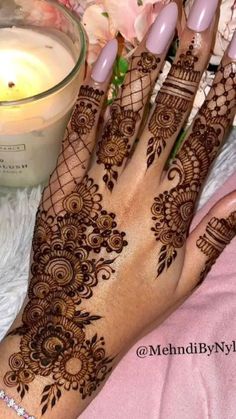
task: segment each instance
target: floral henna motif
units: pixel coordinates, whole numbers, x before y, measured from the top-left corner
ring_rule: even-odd
[[[87,330],[92,323],[97,321],[102,317],[90,313],[83,310],[83,301],[93,296],[93,289],[100,281],[109,279],[114,271],[112,264],[117,256],[127,244],[124,233],[117,230],[116,215],[108,212],[102,208],[102,197],[97,186],[92,179],[86,176],[81,184],[76,185],[73,191],[62,202],[63,212],[56,217],[49,215],[47,211],[39,210],[37,218],[33,243],[33,260],[31,270],[32,277],[28,291],[29,301],[23,313],[21,326],[14,330],[9,334],[20,336],[20,351],[12,355],[9,360],[10,370],[5,374],[4,381],[7,386],[16,387],[22,399],[29,390],[29,386],[37,376],[49,377],[48,385],[44,388],[41,401],[43,415],[49,407],[53,408],[59,400],[64,391],[75,390],[79,391],[83,399],[95,391],[111,370],[112,358],[106,356],[104,338],[93,335],[89,340],[86,336]],[[113,259],[104,257],[111,253],[115,255]]]
[[[220,255],[224,249],[231,241],[235,237],[236,233],[236,212],[234,212],[226,219],[219,219],[215,217],[211,219],[206,228],[204,235],[199,238],[197,242],[197,246],[201,251],[207,258],[206,262],[205,267],[201,273],[200,278],[198,285],[202,283]]]
[[[152,229],[157,241],[161,241],[162,245],[159,257],[158,269],[157,274],[159,276],[163,272],[165,268],[169,268],[177,255],[177,249],[183,247],[192,217],[194,209],[194,204],[197,198],[198,189],[195,187],[180,186],[168,192],[167,191],[160,195],[156,198],[151,210],[153,215],[152,220],[155,221],[155,225]]]
[[[173,64],[165,82],[157,96],[155,109],[149,123],[149,130],[153,136],[148,140],[147,157],[147,167],[150,167],[153,163],[156,157],[160,157],[161,154],[166,145],[169,138],[177,134],[186,117],[188,111],[193,100],[196,89],[200,81],[201,73],[195,69],[198,58],[194,56],[193,49],[194,39],[188,50],[185,54],[181,54],[177,63]]]
[[[90,158],[93,147],[93,141],[89,140],[91,132],[95,124],[99,107],[100,106],[104,96],[104,92],[89,86],[82,86],[69,124],[67,128],[66,135],[62,144],[62,149],[58,159],[57,166],[50,179],[49,186],[45,189],[42,204],[42,206],[52,213],[55,217],[58,212],[58,207],[61,211],[61,205],[65,195],[72,189],[75,183],[75,179],[74,173],[81,167],[85,167]],[[78,181],[81,179],[76,179]]]
[[[103,180],[110,191],[112,191],[119,175],[119,168],[121,168],[124,162],[129,156],[135,135],[141,122],[143,112],[150,93],[150,90],[155,80],[155,76],[160,59],[148,52],[144,52],[140,55],[134,55],[131,61],[124,85],[122,87],[118,97],[115,102],[111,107],[110,112],[110,116],[105,126],[103,135],[98,144],[97,157],[97,163],[104,166],[105,172]]]
[[[104,133],[101,140],[98,145],[97,162],[99,164],[103,164],[107,173],[102,178],[111,192],[114,186],[114,181],[117,181],[118,177],[118,173],[117,168],[121,167],[125,158],[129,156],[131,146],[129,140],[134,136],[136,124],[140,117],[138,112],[135,112],[131,110],[126,110],[118,105],[116,104],[111,107],[111,118],[104,130]]]
[[[148,52],[143,52],[141,55],[140,59],[137,64],[137,69],[141,74],[145,74],[150,73],[155,70],[157,69],[158,65],[160,62],[160,58],[155,57],[154,55]]]
[[[177,256],[177,250],[183,247],[187,236],[189,228],[194,212],[195,204],[204,180],[211,164],[215,158],[219,148],[224,138],[225,132],[231,121],[236,103],[236,80],[234,64],[229,64],[219,68],[217,75],[210,93],[194,122],[189,136],[183,145],[168,172],[168,180],[177,182],[177,186],[168,191],[166,191],[155,198],[154,203],[151,209],[154,225],[152,229],[155,235],[157,241],[162,244],[158,260],[157,277],[165,270],[169,268]]]

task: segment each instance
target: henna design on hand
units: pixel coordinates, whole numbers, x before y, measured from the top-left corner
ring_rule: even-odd
[[[153,74],[156,70],[160,59],[148,52],[144,52],[140,55],[133,55],[129,70],[127,74],[125,82],[121,89],[120,93],[114,104],[111,106],[110,117],[104,128],[104,132],[101,139],[98,144],[97,157],[97,163],[104,166],[105,172],[103,179],[108,189],[112,191],[119,174],[118,170],[129,156],[134,137],[137,131],[138,125],[141,121],[141,116],[149,96],[150,90],[155,80]]]
[[[48,187],[45,189],[43,198],[42,205],[55,216],[61,209],[61,204],[65,195],[72,189],[75,184],[75,181],[79,182],[81,179],[75,179],[75,173],[78,172],[78,168],[85,168],[91,156],[93,148],[93,142],[90,135],[95,123],[99,107],[100,107],[104,96],[104,92],[87,85],[82,85],[80,90],[76,104],[70,121],[67,128],[65,137],[62,144],[62,148],[58,158],[57,166],[50,179]]]
[[[203,254],[207,256],[207,260],[204,268],[200,275],[200,279],[197,285],[198,286],[202,283],[208,274],[218,258],[224,249],[232,240],[236,234],[236,212],[234,212],[226,219],[220,219],[213,217],[207,225],[205,233],[198,239],[197,244],[197,248],[200,249]]]
[[[106,170],[106,174],[103,176],[103,180],[106,184],[111,192],[114,186],[114,181],[117,181],[118,177],[118,172],[116,168],[121,167],[125,158],[129,156],[131,146],[128,140],[134,136],[136,123],[139,118],[139,113],[131,110],[126,110],[115,103],[111,109],[111,118],[106,127],[103,134],[102,139],[98,144],[99,148],[97,155],[97,164],[103,164]]]
[[[5,374],[4,383],[10,387],[16,387],[22,399],[29,390],[29,386],[37,376],[46,377],[52,381],[44,387],[41,401],[43,415],[49,407],[53,408],[59,400],[64,391],[79,390],[82,400],[93,393],[111,370],[111,365],[113,358],[106,356],[104,338],[96,335],[89,339],[86,335],[89,325],[99,320],[100,316],[86,312],[83,308],[83,301],[92,297],[94,288],[103,280],[109,280],[114,271],[112,265],[116,258],[127,244],[125,233],[117,230],[116,215],[108,212],[102,207],[102,197],[97,186],[92,179],[86,176],[81,184],[77,184],[72,192],[62,201],[63,213],[55,217],[43,209],[39,209],[37,218],[33,243],[33,261],[31,269],[32,278],[29,286],[28,295],[30,300],[24,310],[22,318],[22,325],[10,333],[20,336],[20,351],[12,355],[9,360],[10,371]],[[114,259],[103,257],[107,254],[114,254]]]
[[[196,64],[198,61],[198,57],[194,55],[193,50],[194,38],[186,53],[181,54],[177,63],[173,64],[165,82],[157,96],[155,109],[149,123],[149,130],[153,136],[148,140],[147,157],[147,167],[150,167],[154,162],[156,157],[160,157],[167,144],[169,138],[177,134],[186,117],[186,115],[193,101],[194,96],[201,77],[201,73],[195,70]]]
[[[215,158],[228,126],[232,118],[232,112],[236,104],[236,77],[233,63],[220,67],[213,85],[211,92],[194,121],[189,137],[184,143],[171,167],[168,172],[168,179],[171,181],[177,180],[177,186],[161,194],[154,199],[154,203],[151,209],[152,214],[152,218],[155,223],[152,229],[158,242],[162,245],[160,252],[158,261],[157,276],[170,267],[177,256],[177,249],[182,248],[186,239],[192,219],[197,198],[204,180],[211,164]]]
[[[140,57],[139,61],[137,63],[137,69],[140,74],[147,74],[157,69],[158,65],[160,62],[160,58],[155,57],[154,55],[149,52],[143,52]]]

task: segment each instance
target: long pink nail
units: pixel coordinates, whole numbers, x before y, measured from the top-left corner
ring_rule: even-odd
[[[202,32],[206,30],[210,25],[212,21],[218,6],[219,0],[195,0],[190,12],[187,23],[188,28],[196,32]]]
[[[108,77],[109,76],[115,61],[117,55],[118,49],[118,43],[116,39],[112,39],[114,40],[109,41],[102,50],[94,66],[91,74],[91,78],[95,81],[99,83],[101,83],[105,82]]]
[[[236,31],[235,31],[232,39],[229,46],[228,53],[229,58],[230,58],[234,60],[236,60]]]
[[[157,17],[149,33],[146,43],[146,47],[151,53],[156,54],[161,54],[165,51],[169,44],[174,34],[177,22],[178,16],[178,10],[177,6],[175,2],[173,2],[166,6]]]

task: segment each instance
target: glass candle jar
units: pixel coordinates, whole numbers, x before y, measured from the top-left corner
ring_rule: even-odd
[[[53,0],[1,0],[0,13],[0,185],[10,187],[21,187],[30,186],[45,182],[54,168],[68,121],[84,75],[84,63],[86,48],[86,38],[80,22],[66,9]]]

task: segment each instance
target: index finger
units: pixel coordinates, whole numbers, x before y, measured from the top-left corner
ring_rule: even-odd
[[[70,193],[76,183],[81,181],[87,169],[95,143],[98,123],[100,114],[102,110],[102,105],[106,96],[106,92],[109,84],[111,72],[117,54],[118,46],[118,42],[114,39],[106,44],[97,60],[91,73],[80,88],[79,94],[69,123],[66,132],[61,151],[59,155],[56,167],[49,180],[49,184],[44,191],[41,204],[41,209],[51,211],[52,215],[58,215],[61,210],[62,201],[66,194]]]

